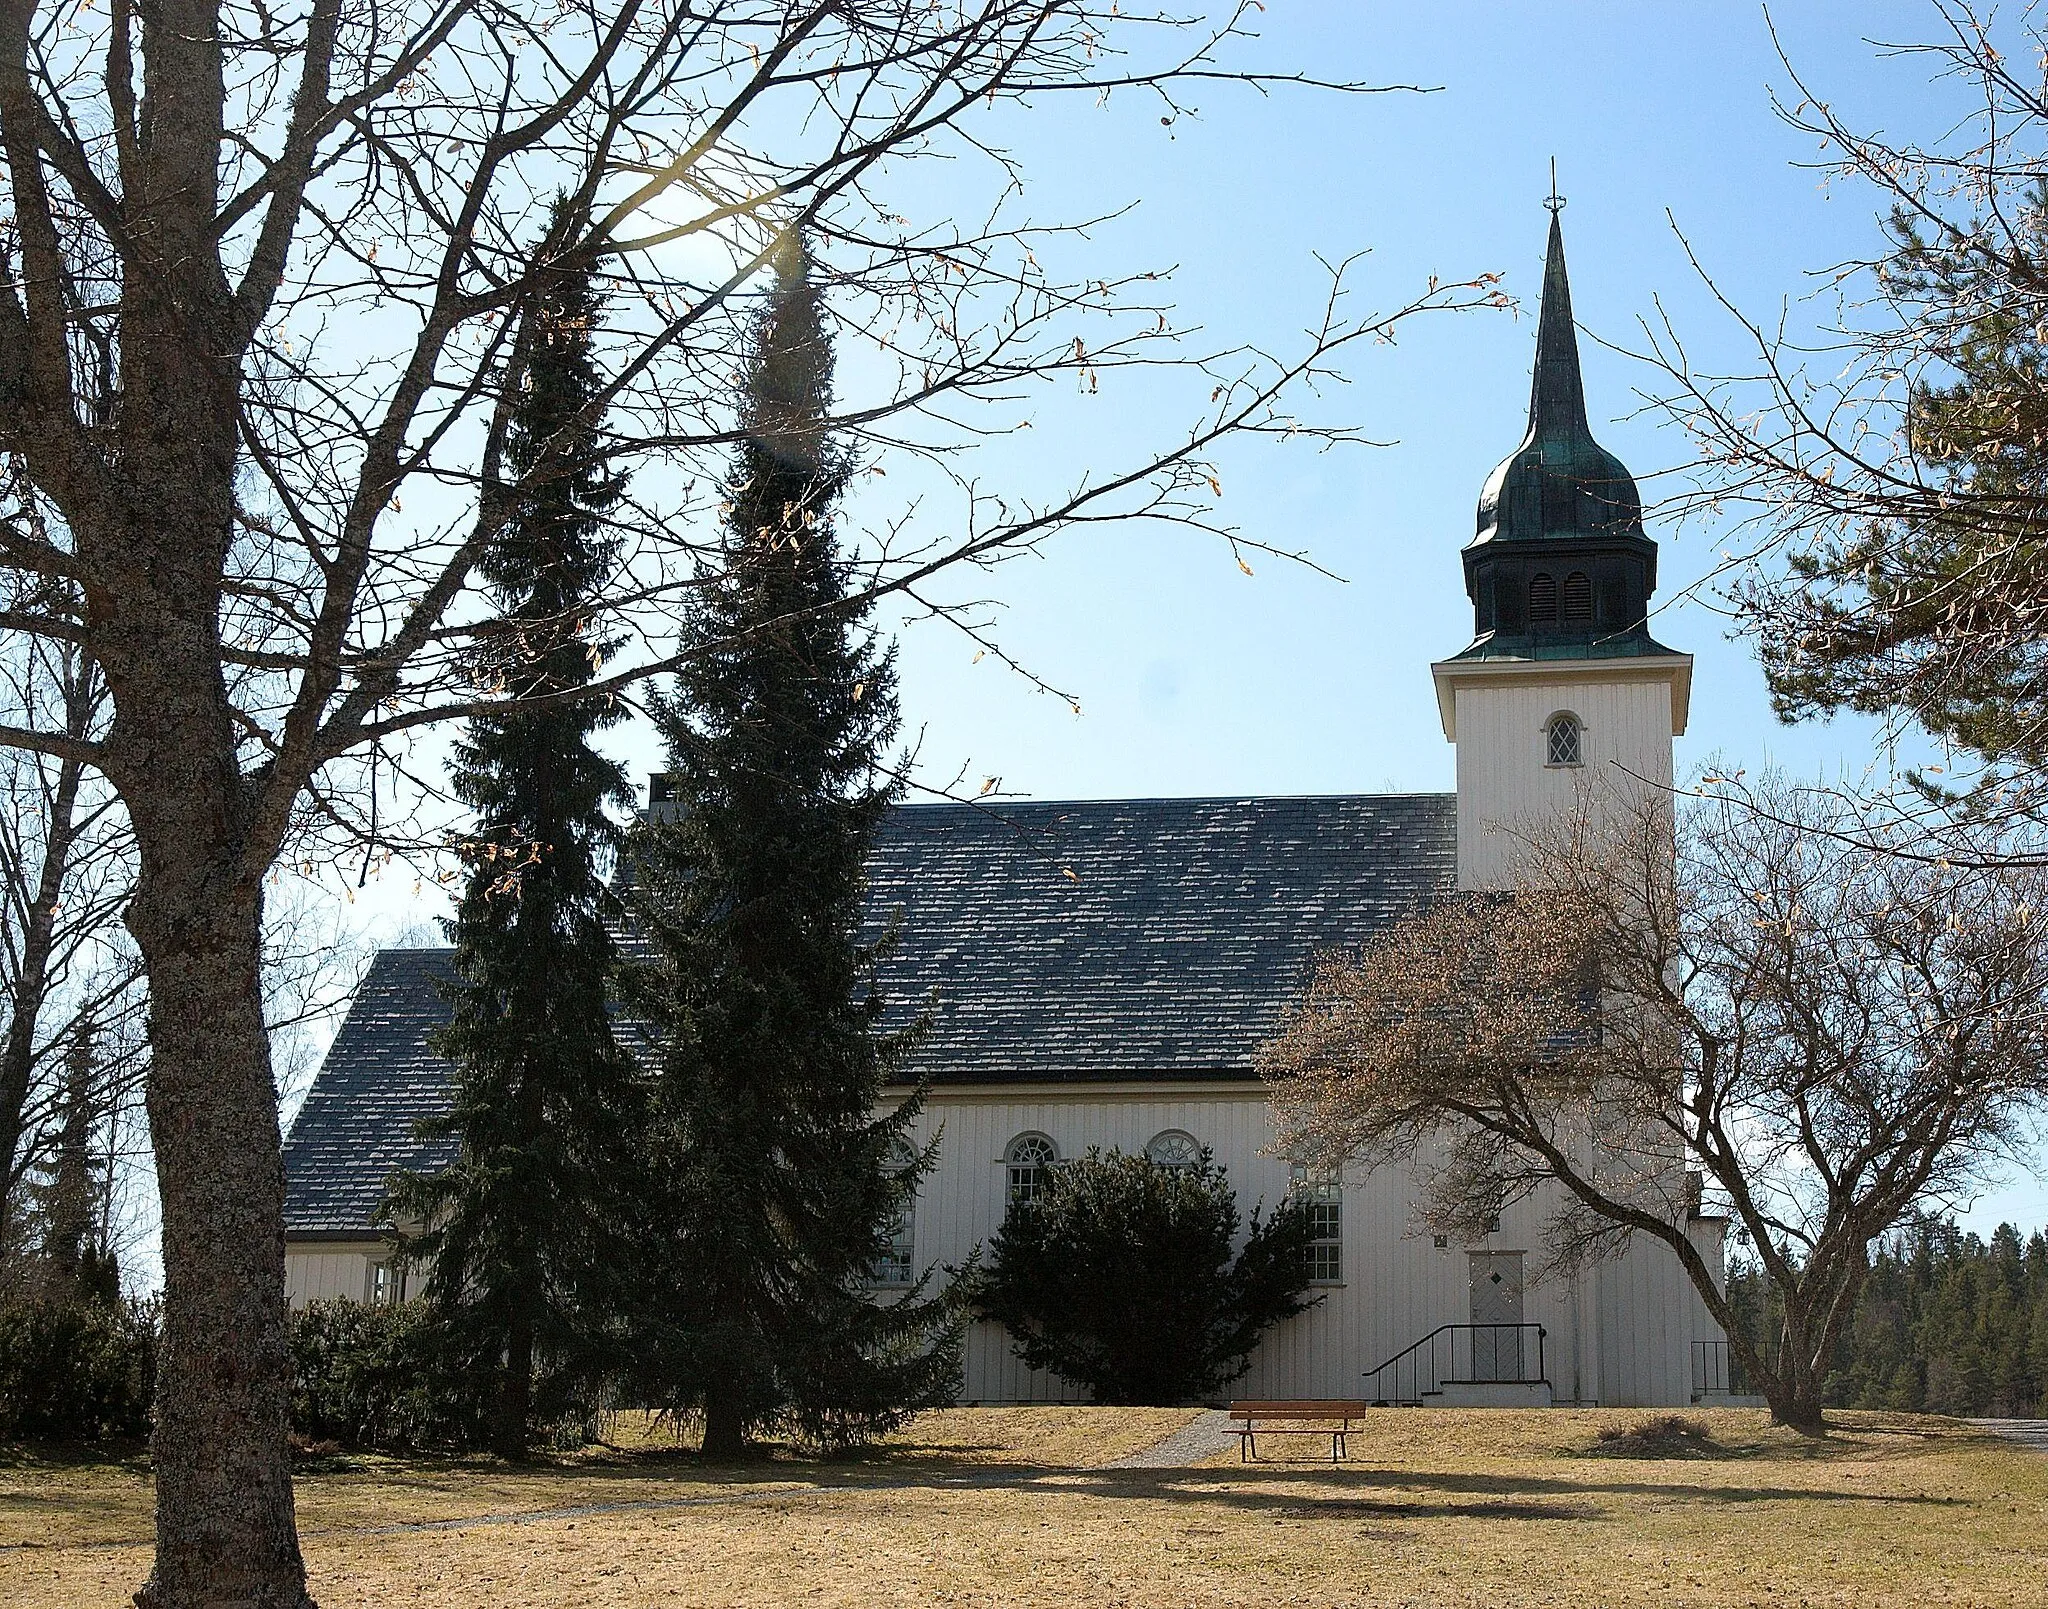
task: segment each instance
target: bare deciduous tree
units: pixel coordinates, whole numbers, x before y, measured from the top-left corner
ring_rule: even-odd
[[[1295,354],[1190,350],[1148,272],[1117,280],[1049,268],[1082,234],[1012,222],[1025,173],[1002,144],[1021,108],[1147,95],[1170,121],[1193,86],[1310,84],[1231,66],[1249,0],[1211,21],[1067,0],[572,0],[540,9],[476,0],[315,0],[286,11],[247,0],[5,0],[0,5],[0,153],[10,205],[0,312],[0,440],[47,520],[20,499],[0,525],[0,564],[16,579],[0,628],[81,647],[107,682],[113,713],[103,736],[15,723],[0,741],[97,769],[127,806],[140,868],[127,919],[148,971],[151,1051],[147,1103],[160,1183],[166,1289],[155,1443],[157,1550],[144,1606],[305,1603],[287,1460],[280,1145],[259,978],[265,873],[295,830],[368,831],[408,732],[492,707],[503,691],[470,680],[483,619],[472,570],[520,492],[502,453],[526,307],[552,264],[593,265],[614,313],[588,427],[636,490],[622,520],[623,577],[589,629],[622,645],[591,691],[619,693],[670,663],[665,620],[713,544],[695,503],[733,441],[741,298],[786,230],[805,230],[844,338],[848,398],[833,429],[873,454],[919,452],[936,465],[984,431],[1011,428],[1046,379],[1092,386],[1136,365],[1184,365],[1198,390],[1190,426],[1149,455],[1076,475],[1072,490],[1027,507],[956,475],[953,507],[877,519],[864,588],[944,612],[942,573],[1023,552],[1072,527],[1136,517],[1250,544],[1215,513],[1217,450],[1237,436],[1363,439],[1289,417],[1283,399],[1413,313],[1497,301],[1491,279],[1437,286],[1385,314],[1352,315],[1340,281]]]
[[[0,1007],[6,1022],[0,1037],[0,1268],[25,1252],[18,1209],[27,1180],[48,1161],[67,1128],[76,1142],[82,1099],[96,1115],[109,1112],[133,1087],[142,1064],[126,1021],[140,1006],[139,963],[119,921],[134,875],[132,851],[119,802],[79,755],[53,756],[11,749],[0,752]],[[0,699],[13,716],[88,743],[102,734],[107,692],[92,662],[73,644],[32,640],[9,643],[0,655]],[[97,1044],[88,1079],[73,1076],[66,1063],[81,1034]]]
[[[1645,356],[1662,372],[1658,405],[1697,442],[1697,487],[1672,505],[1733,518],[1721,590],[1761,653],[1779,714],[1794,720],[1850,708],[1928,731],[1962,755],[1974,814],[2040,822],[2048,799],[2048,313],[2048,29],[2035,5],[1995,13],[1968,0],[1932,0],[1927,37],[1882,48],[1903,73],[1921,69],[1950,96],[1929,138],[1856,126],[1814,78],[1786,60],[1793,92],[1778,103],[1780,118],[1821,147],[1817,165],[1845,200],[1868,199],[1883,223],[1879,244],[1818,273],[1811,334],[1788,308],[1760,316],[1720,299],[1740,333],[1741,361],[1705,367],[1669,318],[1648,329]],[[1917,789],[1869,803],[1885,826],[1944,830],[1959,771],[1951,764]],[[1966,833],[1948,847],[1972,853]]]
[[[1874,851],[1838,833],[1849,807],[1829,794],[1768,785],[1762,818],[1734,800],[1688,806],[1675,837],[1663,808],[1529,839],[1525,876],[1511,893],[1450,898],[1402,920],[1358,954],[1329,959],[1264,1062],[1290,1155],[1417,1166],[1431,1227],[1470,1236],[1507,1203],[1540,1193],[1555,1206],[1546,1232],[1554,1265],[1568,1268],[1643,1235],[1670,1247],[1779,1421],[1813,1432],[1822,1426],[1821,1380],[1868,1266],[1869,1245],[1916,1205],[1964,1190],[2048,1109],[2048,882],[2031,869],[1987,870]],[[1782,1334],[1768,1353],[1754,1348],[1686,1228],[1700,1178],[1745,1235],[1784,1308]]]

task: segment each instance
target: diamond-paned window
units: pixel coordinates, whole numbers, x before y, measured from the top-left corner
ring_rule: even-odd
[[[1550,721],[1547,732],[1546,763],[1551,766],[1577,766],[1582,764],[1582,727],[1577,718],[1569,714],[1559,714]]]

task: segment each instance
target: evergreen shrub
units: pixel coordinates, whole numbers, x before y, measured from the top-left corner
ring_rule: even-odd
[[[0,1307],[0,1438],[77,1442],[144,1437],[150,1428],[157,1345],[157,1316],[154,1304],[119,1301],[108,1303],[44,1297],[11,1302]]]
[[[460,1449],[483,1444],[485,1387],[454,1364],[455,1352],[430,1309],[421,1302],[372,1307],[345,1299],[314,1303],[292,1314],[290,1329],[293,1367],[292,1426],[296,1436],[311,1444],[330,1443],[348,1450]]]
[[[1192,1166],[1165,1166],[1114,1150],[1095,1152],[1053,1171],[1037,1199],[1013,1199],[985,1266],[968,1277],[977,1314],[1007,1327],[1016,1355],[1030,1367],[1050,1369],[1108,1403],[1168,1405],[1201,1399],[1244,1373],[1262,1332],[1320,1300],[1306,1296],[1313,1231],[1306,1202],[1291,1197],[1264,1219],[1255,1211],[1243,1250],[1231,1256],[1241,1221],[1234,1193],[1207,1152]]]

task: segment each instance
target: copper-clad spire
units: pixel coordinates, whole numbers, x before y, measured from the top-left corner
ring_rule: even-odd
[[[1549,227],[1546,262],[1538,323],[1537,346],[1528,423],[1530,439],[1540,441],[1572,433],[1590,438],[1582,376],[1559,218],[1553,209]]]
[[[1517,449],[1497,467],[1482,491],[1477,522],[1478,542],[1542,541],[1577,535],[1642,535],[1641,506],[1635,483],[1620,461],[1595,442],[1589,425],[1558,211],[1562,200],[1552,195],[1549,233],[1527,431]]]
[[[1551,195],[1545,204],[1551,214],[1525,437],[1485,482],[1477,510],[1477,535],[1462,553],[1468,593],[1475,606],[1476,640],[1459,658],[1604,658],[1667,652],[1648,636],[1645,613],[1656,582],[1656,547],[1644,532],[1640,493],[1624,464],[1595,441],[1590,429],[1559,216],[1564,200],[1556,194],[1554,169]]]

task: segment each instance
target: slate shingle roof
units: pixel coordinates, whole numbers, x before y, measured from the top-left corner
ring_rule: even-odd
[[[1322,951],[1352,943],[1455,881],[1455,797],[1447,794],[1006,804],[990,811],[962,805],[910,805],[893,812],[870,867],[873,920],[900,920],[900,936],[879,983],[899,1017],[934,1001],[934,1023],[909,1071],[945,1083],[1250,1077],[1255,1055]],[[288,1227],[297,1235],[359,1231],[368,1224],[392,1167],[436,1167],[449,1151],[414,1138],[411,1125],[442,1106],[447,1069],[425,1046],[426,1032],[446,1016],[434,979],[446,972],[448,951],[385,951],[373,965],[294,1125],[286,1150]]]
[[[453,1141],[421,1141],[413,1125],[446,1109],[448,1065],[427,1047],[427,1034],[449,1016],[436,982],[447,975],[451,952],[443,949],[389,949],[375,957],[293,1123],[285,1146],[287,1230],[297,1236],[364,1234],[372,1224],[389,1175],[399,1168],[434,1171],[454,1157]]]
[[[902,907],[902,939],[881,976],[886,999],[914,1005],[936,990],[937,1016],[914,1069],[939,1079],[1243,1076],[1321,950],[1353,942],[1455,879],[1454,797],[1427,795],[1121,801],[1003,806],[999,815],[955,805],[907,807],[896,812],[870,872],[875,908]]]

